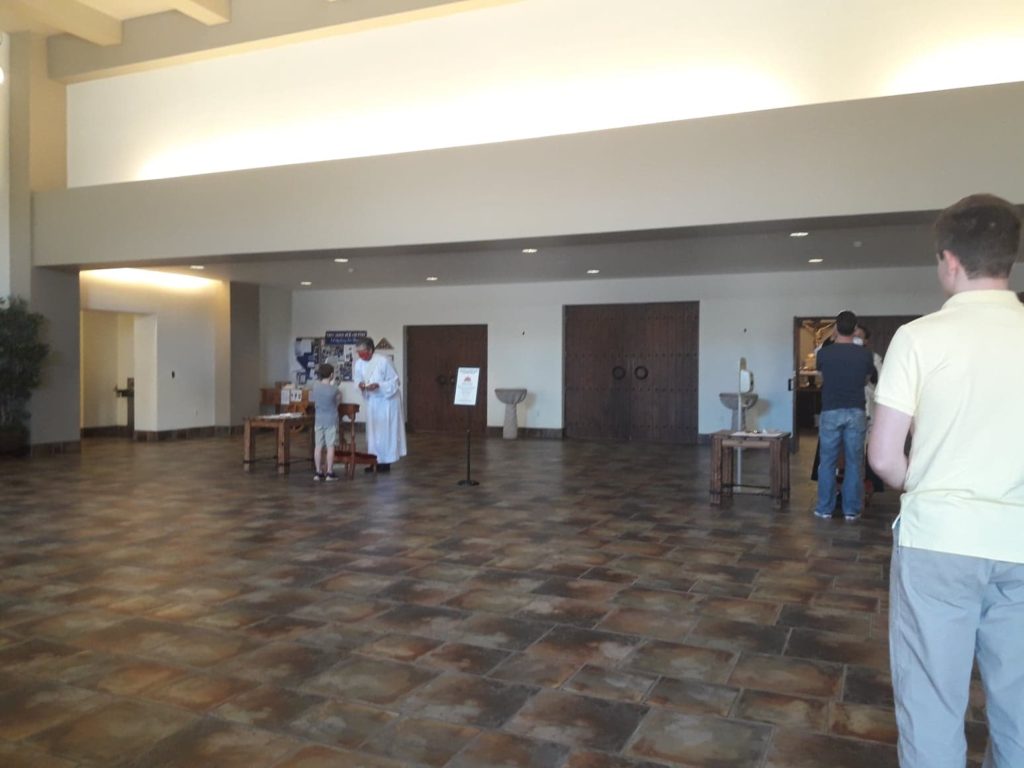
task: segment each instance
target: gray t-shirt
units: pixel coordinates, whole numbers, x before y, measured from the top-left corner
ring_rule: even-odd
[[[330,427],[338,425],[338,411],[337,406],[340,399],[340,393],[336,387],[323,381],[317,381],[313,386],[311,392],[311,398],[315,406],[315,427]]]

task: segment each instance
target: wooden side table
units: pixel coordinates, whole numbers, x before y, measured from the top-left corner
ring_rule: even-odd
[[[258,430],[274,430],[276,434],[276,460],[278,473],[284,473],[289,471],[291,461],[290,452],[291,432],[306,429],[310,437],[310,445],[306,461],[312,457],[313,417],[302,414],[294,415],[266,416],[246,419],[244,423],[243,458],[243,466],[246,471],[251,471],[253,465],[257,460],[255,456],[255,437]]]
[[[742,493],[771,496],[775,509],[781,508],[784,502],[789,501],[790,487],[790,433],[735,433],[730,430],[722,430],[712,434],[711,453],[711,473],[710,488],[711,504],[720,505],[723,497],[730,497],[735,493]],[[768,450],[770,458],[770,486],[739,485],[735,483],[735,448]]]

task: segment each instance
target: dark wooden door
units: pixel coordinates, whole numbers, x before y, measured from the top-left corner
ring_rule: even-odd
[[[697,442],[697,355],[699,339],[699,304],[674,303],[567,306],[564,312],[564,420],[566,436],[570,438],[622,441],[629,440],[691,444]]]
[[[586,439],[629,440],[630,396],[632,372],[627,351],[627,305],[594,305],[590,306],[568,306],[564,308],[564,423],[566,437]]]
[[[407,418],[409,430],[417,432],[465,432],[467,410],[471,412],[472,432],[483,436],[486,432],[487,390],[487,325],[441,325],[436,326],[407,326],[406,331],[407,392]],[[457,369],[461,367],[479,367],[481,371],[476,407],[453,406]]]
[[[681,303],[656,303],[630,307],[629,343],[633,350],[630,359],[631,394],[630,407],[630,440],[678,444],[695,444],[697,440],[697,403],[699,327],[699,305],[695,302]]]

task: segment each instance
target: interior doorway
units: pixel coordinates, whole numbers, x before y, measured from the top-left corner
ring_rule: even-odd
[[[566,438],[687,444],[697,443],[699,316],[699,302],[667,302],[661,303],[566,306],[564,310],[564,423]]]
[[[817,417],[821,409],[821,382],[816,370],[815,352],[826,338],[830,337],[834,329],[834,317],[794,317],[793,345],[794,353],[794,377],[789,381],[792,394],[792,451],[798,450],[801,436],[816,438]],[[918,315],[876,315],[858,317],[858,322],[871,332],[869,345],[872,351],[880,355],[883,359],[894,334],[899,327],[919,317]]]
[[[133,437],[136,429],[137,397],[140,393],[136,385],[138,356],[136,346],[144,334],[137,333],[137,322],[145,316],[126,313],[92,310],[82,310],[80,320],[80,429],[83,437]],[[143,373],[143,379],[152,377]]]
[[[407,326],[405,330],[407,395],[407,424],[410,432],[440,432],[463,433],[466,428],[467,408],[470,412],[471,431],[477,435],[485,435],[487,423],[487,359],[488,329],[486,325],[434,325],[430,326]],[[476,407],[453,405],[458,367],[480,367],[480,376]]]

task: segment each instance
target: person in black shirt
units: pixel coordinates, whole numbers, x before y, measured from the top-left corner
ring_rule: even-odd
[[[857,320],[854,312],[844,311],[837,316],[835,343],[821,349],[817,356],[817,368],[822,376],[822,409],[819,422],[819,441],[821,458],[818,476],[818,494],[815,515],[822,518],[831,518],[836,502],[836,467],[841,449],[846,454],[842,494],[842,510],[845,520],[859,519],[863,498],[862,473],[866,427],[865,400],[865,383],[874,371],[872,354],[866,349],[853,343]]]

